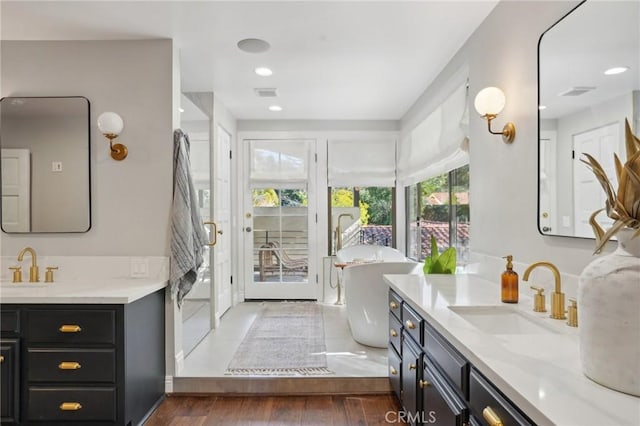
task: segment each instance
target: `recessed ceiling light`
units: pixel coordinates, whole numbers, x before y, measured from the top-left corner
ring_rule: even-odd
[[[277,112],[282,111],[282,107],[277,105],[271,105],[270,107],[269,105],[269,110],[272,111]]]
[[[270,44],[264,40],[251,38],[241,40],[237,43],[237,47],[241,50],[248,53],[261,53],[265,52],[270,49]]]
[[[538,109],[541,110],[543,110],[547,108],[545,105],[539,105]]]
[[[622,66],[623,67],[615,67],[608,69],[603,73],[606,75],[613,75],[622,73],[628,70],[630,68],[626,67]]]
[[[259,67],[254,69],[255,73],[260,76],[270,76],[274,73],[273,72],[270,68],[264,67]]]

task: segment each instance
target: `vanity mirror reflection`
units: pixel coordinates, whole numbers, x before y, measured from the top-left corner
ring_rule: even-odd
[[[83,97],[4,97],[0,101],[1,193],[2,197],[1,228],[5,233],[18,233],[87,232],[91,226],[90,203],[90,112],[89,101]]]
[[[607,174],[615,180],[613,157],[615,151],[624,162],[624,119],[628,119],[634,132],[638,133],[640,117],[640,1],[601,2],[588,0],[582,3],[543,34],[540,39],[538,51],[539,107],[539,155],[538,228],[543,235],[550,235],[594,238],[588,219],[592,212],[605,206],[604,193],[592,174],[579,159],[584,151],[597,158],[607,170]],[[598,217],[605,227],[606,215],[602,214]]]

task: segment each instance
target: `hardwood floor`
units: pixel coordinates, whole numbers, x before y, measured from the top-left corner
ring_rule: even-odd
[[[406,424],[398,421],[399,403],[393,394],[383,395],[319,396],[168,396],[147,421],[144,426],[194,426],[209,425],[232,426],[241,425],[324,426],[373,426],[395,424]]]

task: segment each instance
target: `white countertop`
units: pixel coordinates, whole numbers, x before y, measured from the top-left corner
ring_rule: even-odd
[[[110,279],[71,280],[49,283],[30,283],[26,282],[15,284],[8,282],[2,282],[0,286],[0,303],[7,304],[126,304],[131,303],[167,286],[167,279],[137,278],[114,278]]]
[[[477,276],[461,274],[457,275],[384,275],[385,281],[481,372],[538,425],[585,426],[592,425],[597,426],[640,425],[640,398],[621,393],[597,384],[582,374],[578,343],[578,329],[566,326],[566,321],[550,319],[548,313],[533,313],[532,297],[520,293],[519,304],[507,305],[500,302],[500,286]],[[529,334],[493,334],[483,332],[450,309],[451,305],[465,306],[472,305],[494,305],[512,306],[551,330],[547,333]],[[547,310],[551,296],[547,295]]]

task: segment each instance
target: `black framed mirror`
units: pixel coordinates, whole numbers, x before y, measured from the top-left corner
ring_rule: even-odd
[[[542,35],[538,47],[539,128],[538,189],[538,228],[542,234],[547,235],[594,238],[588,220],[590,213],[605,206],[604,193],[592,174],[580,160],[581,154],[587,152],[594,156],[609,170],[608,175],[614,178],[613,153],[617,153],[624,162],[624,119],[628,119],[635,133],[639,130],[640,115],[640,1],[601,2],[588,0],[581,3]],[[603,213],[598,219],[607,219]]]
[[[1,217],[2,230],[7,233],[71,233],[88,231],[91,226],[90,165],[90,105],[88,99],[81,97],[5,97],[0,100],[1,189],[2,201]]]

